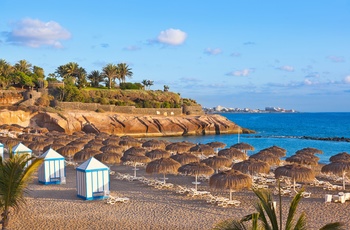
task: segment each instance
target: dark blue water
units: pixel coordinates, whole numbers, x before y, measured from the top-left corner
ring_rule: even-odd
[[[341,152],[346,152],[350,153],[350,142],[343,142],[316,140],[300,139],[305,136],[317,138],[336,137],[341,137],[350,138],[350,113],[252,113],[248,114],[240,113],[228,113],[221,114],[242,127],[255,130],[256,134],[242,134],[238,136],[237,134],[197,136],[179,137],[165,138],[171,141],[190,141],[196,143],[208,143],[214,141],[218,141],[226,143],[228,147],[237,143],[239,138],[240,142],[245,142],[255,146],[255,151],[252,151],[248,154],[250,155],[270,146],[275,145],[279,146],[287,150],[287,156],[293,155],[298,150],[307,147],[312,147],[322,150],[325,154],[319,155],[321,163],[328,163],[329,157]]]

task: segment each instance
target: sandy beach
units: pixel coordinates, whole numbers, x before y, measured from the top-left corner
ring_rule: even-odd
[[[31,191],[27,196],[27,205],[11,216],[9,229],[211,229],[220,221],[230,218],[240,218],[254,211],[254,204],[257,200],[252,191],[247,190],[235,192],[233,198],[241,201],[241,205],[237,207],[221,207],[207,203],[205,198],[187,196],[176,192],[176,185],[186,186],[193,186],[194,177],[178,175],[168,175],[168,182],[175,185],[173,189],[157,189],[137,181],[129,181],[116,179],[114,174],[110,176],[111,195],[130,198],[130,203],[107,204],[105,200],[86,201],[77,197],[76,186],[76,171],[73,166],[66,166],[67,183],[60,185],[45,185],[39,184],[36,175],[29,187]],[[341,221],[350,227],[350,202],[342,203],[324,203],[324,194],[336,194],[340,191],[328,191],[320,187],[306,186],[306,191],[313,193],[310,198],[303,198],[298,209],[298,214],[303,211],[307,214],[308,225],[309,229],[318,229],[325,224],[330,222]],[[229,196],[228,192],[209,189],[208,182],[202,182],[199,186],[199,190],[206,190],[215,195]],[[110,167],[116,172],[133,174],[132,167],[122,165]],[[283,212],[287,213],[291,197],[282,197]],[[154,175],[146,174],[144,167],[137,171],[139,177],[143,175],[150,178],[162,175]],[[276,201],[278,196],[274,196]]]

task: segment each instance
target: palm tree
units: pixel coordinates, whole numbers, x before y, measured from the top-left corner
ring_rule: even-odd
[[[28,192],[27,187],[28,183],[31,181],[33,173],[35,172],[42,163],[44,159],[42,158],[28,157],[28,154],[11,154],[10,152],[10,157],[4,161],[0,156],[0,197],[1,219],[2,229],[6,229],[9,223],[9,219],[10,209],[18,210],[25,202],[24,193]],[[27,165],[31,160],[31,164]]]
[[[273,199],[271,193],[267,190],[263,190],[253,189],[254,193],[258,197],[259,201],[255,206],[257,212],[248,215],[244,217],[240,220],[227,220],[220,223],[216,225],[215,230],[249,230],[247,229],[256,230],[277,230],[281,229],[290,230],[292,229],[305,230],[307,229],[306,224],[307,222],[305,213],[303,212],[296,221],[294,221],[297,207],[302,197],[302,191],[296,194],[290,204],[288,216],[284,227],[282,221],[282,216],[281,195],[279,196],[280,200],[279,202],[280,206],[279,211],[279,220],[277,217],[275,207],[271,204],[273,204]],[[319,230],[329,230],[327,229],[339,230],[343,229],[343,224],[338,222],[334,222],[336,223],[331,223],[324,226]],[[252,222],[250,229],[247,225],[248,220]]]
[[[117,65],[118,73],[118,77],[119,81],[122,81],[120,82],[125,83],[125,78],[127,77],[131,78],[133,74],[131,70],[127,64],[125,63],[120,63]]]
[[[93,70],[87,77],[90,81],[91,86],[94,87],[99,87],[100,82],[104,81],[103,80],[103,76],[102,73],[101,73],[97,70]]]
[[[0,85],[3,87],[7,87],[11,80],[10,79],[10,75],[14,72],[14,68],[8,62],[3,59],[0,59]]]
[[[30,70],[32,66],[32,64],[31,64],[25,60],[21,60],[17,62],[14,66],[14,67],[16,70],[17,71],[22,72],[28,75],[29,74],[31,73],[31,70]]]
[[[108,83],[109,89],[111,89],[112,83],[113,80],[118,77],[118,70],[117,65],[109,63],[111,64],[107,64],[103,69],[103,75],[107,77],[108,79]]]

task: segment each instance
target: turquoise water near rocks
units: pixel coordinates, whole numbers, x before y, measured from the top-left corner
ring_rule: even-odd
[[[341,152],[346,152],[350,153],[350,142],[302,139],[303,137],[322,138],[330,138],[339,137],[350,138],[350,113],[222,113],[221,115],[226,117],[230,120],[243,127],[250,129],[255,130],[256,134],[243,134],[239,135],[235,134],[211,135],[199,136],[169,137],[163,139],[176,142],[181,141],[187,141],[204,144],[214,141],[218,141],[226,143],[227,147],[237,143],[238,141],[248,143],[255,147],[255,151],[250,151],[249,155],[253,154],[265,148],[275,145],[279,146],[287,150],[287,156],[291,156],[298,150],[307,147],[312,147],[322,150],[325,154],[319,155],[321,163],[328,163],[329,157]]]

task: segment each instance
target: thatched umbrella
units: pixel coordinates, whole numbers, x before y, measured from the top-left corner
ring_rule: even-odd
[[[180,153],[182,154],[171,155],[173,156],[169,157],[177,161],[182,165],[184,165],[194,162],[199,162],[200,160],[200,158],[190,153]]]
[[[307,167],[301,165],[295,164],[289,164],[287,165],[281,166],[276,168],[275,171],[275,176],[276,178],[280,178],[282,176],[288,177],[292,178],[293,182],[293,187],[295,191],[295,185],[296,181],[299,182],[306,182],[311,181],[315,179],[315,174],[313,170]]]
[[[232,170],[233,169],[240,171],[244,173],[249,173],[247,174],[253,175],[259,173],[269,173],[270,169],[270,165],[267,163],[257,159],[251,158],[241,162],[233,164],[232,166]]]
[[[303,154],[296,154],[291,156],[287,158],[286,157],[286,162],[292,163],[296,163],[298,164],[314,166],[318,165],[318,162],[319,158],[313,155]]]
[[[221,148],[221,149],[226,147],[226,144],[222,142],[216,141],[212,142],[206,144],[213,148],[216,153],[217,153],[219,148]]]
[[[214,169],[210,167],[203,163],[195,162],[184,165],[182,165],[178,170],[178,172],[183,173],[187,175],[190,175],[195,176],[195,183],[194,181],[195,186],[195,190],[197,190],[198,180],[198,176],[204,175],[205,177],[214,173]]]
[[[350,154],[346,152],[342,152],[340,153],[339,153],[330,157],[329,160],[331,162],[340,162],[338,161],[346,162],[350,161]]]
[[[279,156],[277,157],[282,157],[286,156],[286,150],[276,146],[271,146],[273,147],[269,147],[261,150],[260,152],[268,152],[273,154],[274,155]]]
[[[106,152],[117,153],[121,155],[123,154],[124,150],[124,148],[120,146],[110,145],[104,145],[106,146],[102,146],[99,150],[103,152]]]
[[[238,149],[234,148],[226,148],[228,149],[223,149],[218,152],[218,156],[224,156],[229,159],[232,160],[246,160],[248,157],[246,153]]]
[[[248,158],[253,158],[264,161],[265,162],[271,165],[279,165],[280,163],[280,158],[278,156],[271,154],[273,153],[267,152],[259,152],[257,153],[252,155]]]
[[[156,173],[163,174],[163,180],[165,184],[166,180],[165,175],[168,174],[176,174],[178,173],[178,169],[181,165],[180,163],[170,158],[162,158],[151,161],[146,167],[146,173]]]
[[[88,143],[83,147],[86,149],[100,150],[101,147],[106,146],[103,144],[101,143],[103,142],[93,141]]]
[[[105,153],[101,153],[94,156],[96,159],[106,164],[119,164],[121,161],[121,155],[110,152],[103,152]]]
[[[346,173],[350,172],[350,161],[338,161],[336,162],[332,162],[326,165],[325,165],[321,168],[321,172],[324,173],[333,173],[333,174],[342,176],[343,182],[343,190],[345,190],[345,177]]]
[[[176,143],[171,143],[166,146],[165,150],[175,153],[181,153],[189,151],[190,148],[194,146],[192,145],[191,145],[186,142],[174,142]]]
[[[230,170],[221,172],[217,174],[212,175],[210,178],[209,183],[210,187],[213,187],[219,189],[229,189],[230,193],[230,200],[232,200],[232,192],[235,190],[239,190],[245,188],[250,188],[252,184],[252,180],[250,176],[239,171],[232,169]]]
[[[223,167],[230,167],[232,162],[227,158],[223,156],[214,156],[203,160],[200,162],[204,163],[209,166],[216,170],[216,174],[220,168]]]
[[[151,159],[147,157],[143,154],[132,153],[126,154],[124,153],[123,157],[121,159],[122,161],[127,162],[132,162],[134,165],[134,178],[136,178],[137,164],[138,163],[147,163],[151,161]]]
[[[74,155],[76,153],[81,150],[79,148],[75,146],[71,146],[67,145],[68,146],[63,146],[63,147],[57,150],[57,152],[64,156],[69,158],[70,161],[71,159]]]
[[[163,158],[169,158],[171,154],[171,153],[165,150],[161,149],[153,149],[153,150],[146,152],[146,154],[145,155],[153,160]]]
[[[108,145],[119,146],[120,137],[114,136],[116,137],[111,137],[101,142],[105,145]]]
[[[53,143],[54,144],[58,144],[65,145],[69,144],[72,140],[65,138],[58,138],[60,139],[56,139]]]
[[[5,146],[9,149],[11,149],[16,145],[21,142],[21,140],[16,138],[7,138],[4,144],[5,144]]]
[[[65,146],[65,145],[54,143],[52,144],[51,144],[47,146],[44,147],[43,152],[45,152],[51,148],[56,151],[61,148]]]
[[[124,152],[124,156],[129,154],[144,155],[145,155],[145,154],[147,150],[141,147],[131,147]]]
[[[308,147],[297,151],[296,154],[323,154],[323,151],[322,150],[310,147]]]
[[[43,152],[45,147],[49,145],[49,143],[43,142],[33,142],[29,144],[28,147],[29,148],[34,152],[37,154],[39,154]]]
[[[121,146],[125,146],[130,148],[131,147],[140,147],[142,143],[136,139],[128,136],[122,136],[119,142],[120,147]]]
[[[241,142],[236,144],[235,144],[231,146],[231,148],[235,148],[240,150],[246,153],[251,150],[252,151],[253,151],[256,149],[251,145],[247,143]]]
[[[166,145],[165,143],[159,140],[153,139],[147,141],[142,144],[142,147],[150,149],[165,149]]]
[[[78,140],[75,140],[69,143],[69,145],[75,146],[81,149],[82,149],[87,145],[88,141],[84,140],[76,139]]]
[[[79,162],[85,161],[94,156],[101,153],[101,151],[92,149],[84,149],[74,154],[73,159],[74,161]]]
[[[189,152],[193,154],[199,154],[208,155],[206,156],[210,155],[214,155],[215,153],[213,148],[208,145],[203,144],[199,144],[194,146],[189,149]]]

